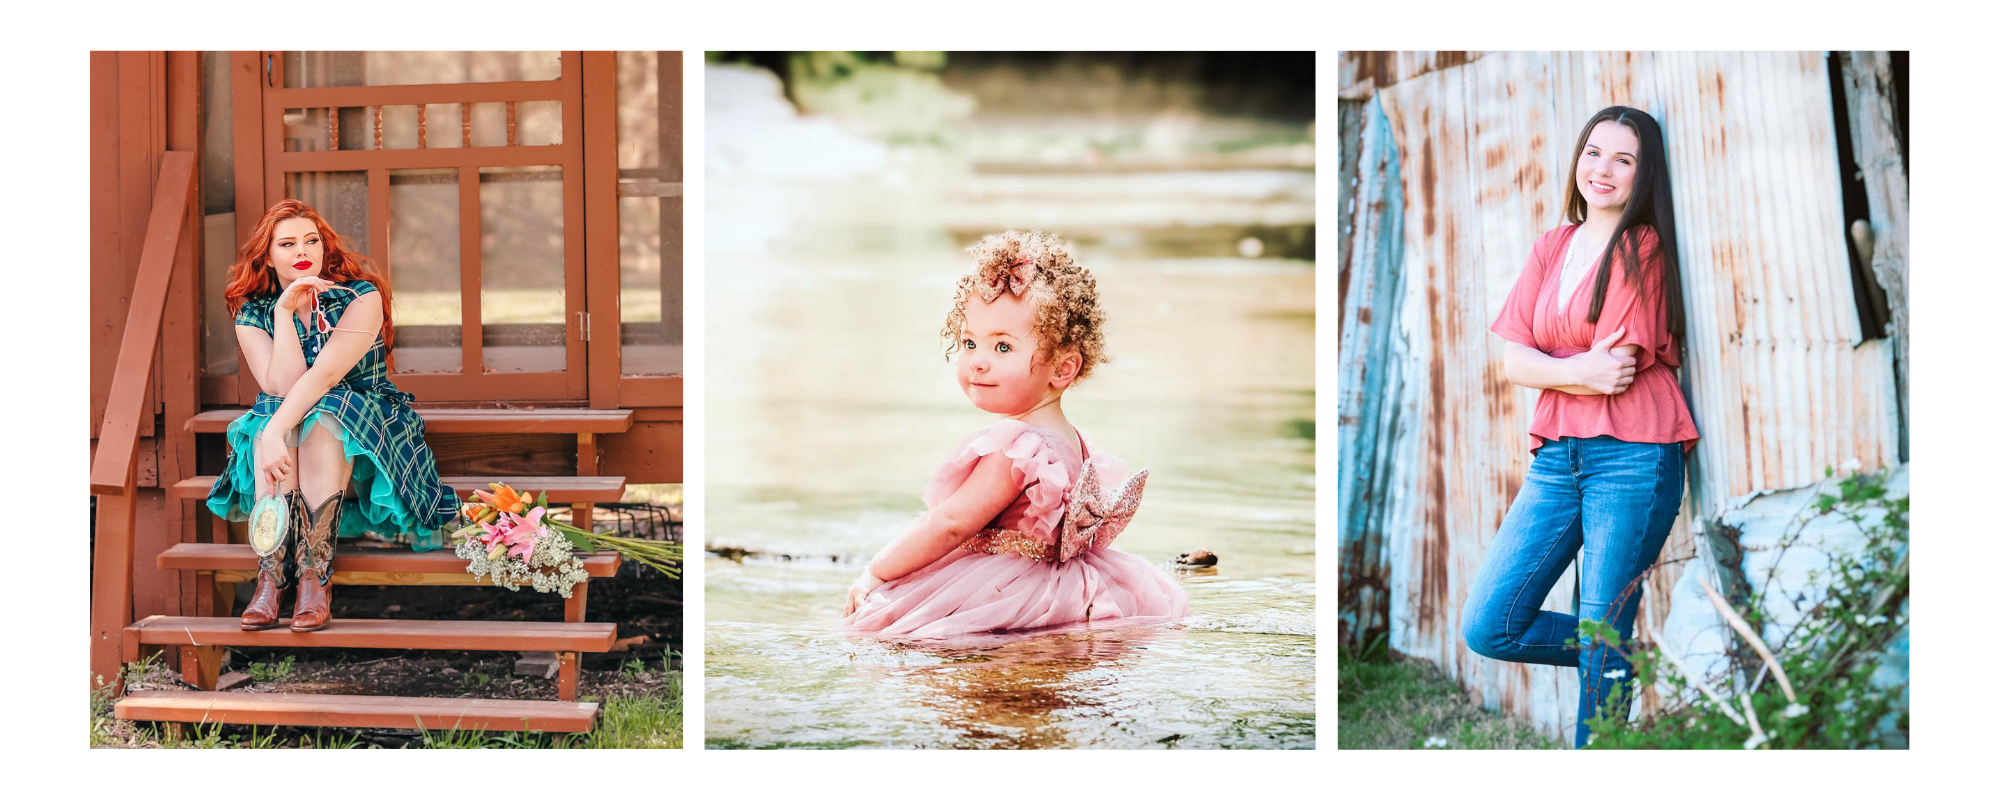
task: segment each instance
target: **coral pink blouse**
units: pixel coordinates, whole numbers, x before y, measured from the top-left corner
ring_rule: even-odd
[[[1637,228],[1647,290],[1642,292],[1624,278],[1626,264],[1622,246],[1617,250],[1598,323],[1588,323],[1590,292],[1601,264],[1593,264],[1562,311],[1558,311],[1562,260],[1578,225],[1554,228],[1540,237],[1491,329],[1506,340],[1532,347],[1553,357],[1564,358],[1587,351],[1595,341],[1623,327],[1626,333],[1613,345],[1638,344],[1636,371],[1628,390],[1615,395],[1574,395],[1552,389],[1542,390],[1529,431],[1534,441],[1531,454],[1548,441],[1565,436],[1584,438],[1608,435],[1627,442],[1684,443],[1684,453],[1692,450],[1699,436],[1673,370],[1679,366],[1674,338],[1667,330],[1657,237],[1651,226]]]

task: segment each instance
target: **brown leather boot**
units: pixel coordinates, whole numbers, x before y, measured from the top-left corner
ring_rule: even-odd
[[[285,496],[288,517],[285,536],[280,537],[273,553],[259,557],[257,579],[253,595],[241,618],[241,629],[249,631],[269,629],[278,625],[290,581],[289,545],[292,538],[301,527],[305,514],[303,494],[296,490]]]
[[[335,543],[338,531],[342,497],[338,492],[310,510],[306,523],[300,530],[298,564],[300,588],[291,626],[292,631],[301,632],[323,629],[331,620],[330,603],[331,596],[330,581]]]

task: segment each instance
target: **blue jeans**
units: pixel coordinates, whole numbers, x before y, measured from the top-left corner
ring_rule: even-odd
[[[1683,490],[1683,453],[1681,444],[1632,443],[1604,436],[1585,439],[1566,437],[1546,443],[1535,456],[1522,489],[1512,503],[1476,577],[1463,610],[1463,635],[1471,651],[1499,660],[1579,668],[1581,688],[1575,740],[1578,749],[1587,744],[1590,730],[1583,722],[1593,716],[1614,685],[1624,682],[1623,701],[1606,716],[1621,719],[1636,688],[1630,663],[1614,649],[1595,644],[1577,632],[1578,617],[1539,608],[1572,558],[1578,566],[1581,618],[1610,622],[1629,643],[1643,587],[1634,581],[1654,564],[1678,513]],[[1575,637],[1581,649],[1565,643]]]

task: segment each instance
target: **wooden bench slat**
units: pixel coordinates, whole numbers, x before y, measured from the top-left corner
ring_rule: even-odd
[[[336,551],[334,581],[341,584],[344,573],[382,573],[424,575],[461,575],[472,578],[466,571],[466,562],[447,549],[424,552],[366,548],[342,548]],[[182,543],[173,545],[158,555],[157,566],[162,569],[177,570],[256,571],[257,557],[248,544]],[[622,560],[620,555],[614,552],[583,554],[584,568],[591,578],[608,578],[616,575]],[[425,581],[395,581],[389,584],[369,583],[360,585],[392,585]]]
[[[139,644],[158,645],[468,650],[485,651],[549,651],[608,652],[617,635],[615,623],[419,620],[336,619],[324,629],[310,632],[293,632],[283,620],[277,628],[259,631],[243,631],[238,617],[181,617],[151,616],[127,627],[128,642],[134,634]]]
[[[456,496],[462,498],[474,490],[486,490],[491,482],[500,481],[519,490],[538,494],[549,492],[551,504],[565,505],[575,503],[618,503],[623,497],[625,480],[622,476],[552,476],[504,477],[444,476],[439,479],[452,489]],[[206,498],[218,476],[192,476],[173,485],[171,495],[177,499],[199,500]]]
[[[417,407],[416,412],[424,420],[427,433],[624,433],[631,429],[634,413],[629,409],[474,409]],[[198,434],[224,434],[230,424],[248,410],[243,408],[226,408],[203,412],[188,419],[187,429]]]
[[[466,698],[442,698],[143,690],[129,694],[115,705],[117,718],[144,721],[273,726],[397,728],[435,730],[529,730],[551,732],[589,732],[599,705],[594,703]]]

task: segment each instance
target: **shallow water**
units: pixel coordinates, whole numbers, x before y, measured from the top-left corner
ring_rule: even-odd
[[[1172,625],[1050,634],[1009,634],[896,644],[835,632],[844,591],[871,555],[923,509],[917,493],[937,464],[962,437],[993,421],[962,397],[936,337],[962,255],[941,233],[880,252],[708,255],[706,544],[751,552],[739,561],[710,555],[706,562],[706,732],[710,747],[1312,747],[1315,738],[1313,267],[1299,260],[1159,257],[1153,248],[1081,248],[1107,306],[1109,363],[1063,400],[1067,414],[1098,449],[1152,470],[1141,511],[1116,546],[1163,566],[1180,552],[1208,548],[1221,556],[1216,570],[1176,574],[1190,596],[1190,616]]]

